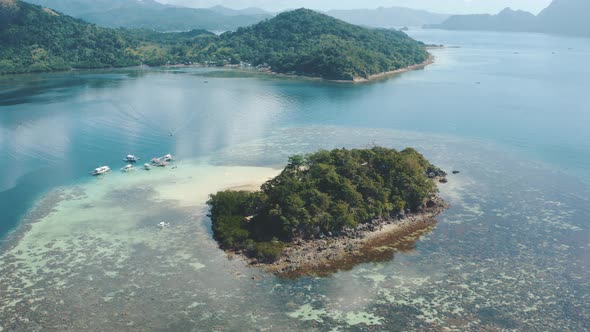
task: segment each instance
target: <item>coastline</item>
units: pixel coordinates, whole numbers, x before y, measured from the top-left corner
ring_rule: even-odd
[[[351,81],[341,81],[343,82],[360,83],[364,83],[378,80],[388,78],[391,76],[402,73],[425,68],[427,66],[433,64],[435,59],[433,55],[429,53],[428,59],[421,63],[406,67],[391,71],[381,73],[368,76],[370,78],[355,78]]]
[[[109,67],[87,68],[74,68],[55,70],[27,72],[20,72],[5,74],[0,74],[0,77],[25,76],[39,74],[64,73],[74,73],[98,71],[118,70],[135,69],[139,70],[147,68],[159,69],[202,68],[220,68],[257,74],[274,76],[284,78],[293,78],[323,81],[337,83],[366,83],[388,78],[391,76],[414,70],[422,69],[429,65],[433,64],[435,59],[433,55],[429,53],[428,59],[421,63],[387,72],[371,75],[368,78],[356,77],[351,80],[339,80],[327,79],[320,77],[309,75],[305,75],[281,73],[270,71],[258,70],[242,68],[235,65],[226,65],[221,67],[211,66],[200,64],[179,64],[156,66],[139,65],[122,67]]]
[[[412,249],[415,242],[419,237],[433,229],[437,222],[435,218],[450,207],[443,199],[437,196],[430,201],[427,207],[420,212],[407,215],[401,219],[391,218],[377,220],[370,224],[359,225],[356,229],[346,231],[344,235],[304,241],[300,240],[288,243],[280,257],[276,262],[268,264],[259,262],[239,252],[228,250],[226,252],[230,258],[239,257],[252,266],[256,267],[279,276],[289,278],[297,278],[307,276],[327,276],[341,270],[349,270],[361,263],[392,260],[394,252]]]
[[[435,58],[430,52],[428,59],[421,63],[387,72],[371,75],[367,78],[357,77],[351,80],[339,80],[327,79],[320,77],[308,75],[289,74],[270,71],[255,71],[257,73],[279,77],[290,78],[294,78],[305,79],[337,83],[355,84],[362,83],[368,83],[379,80],[386,79],[392,76],[406,72],[422,69],[429,65],[433,64],[435,62]]]

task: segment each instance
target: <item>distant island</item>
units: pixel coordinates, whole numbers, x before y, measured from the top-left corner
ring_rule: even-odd
[[[362,26],[384,28],[397,28],[405,26],[410,27],[421,27],[428,24],[438,24],[446,20],[451,15],[434,13],[428,11],[402,7],[381,7],[374,9],[354,9],[332,10],[325,13],[349,23]]]
[[[272,271],[282,274],[314,274],[315,269],[321,270],[327,264],[350,260],[361,249],[380,237],[393,235],[398,240],[403,237],[432,225],[435,216],[448,207],[437,195],[437,181],[446,182],[446,173],[433,165],[414,149],[409,148],[399,152],[393,149],[375,147],[371,149],[320,151],[312,154],[292,156],[281,174],[262,185],[260,191],[224,191],[213,194],[208,202],[214,237],[221,248],[248,258],[254,263],[263,264]]]
[[[496,15],[483,14],[479,15],[455,15],[450,17],[445,21],[439,24],[426,24],[425,28],[453,30],[474,30],[497,31],[528,32],[536,32],[577,36],[590,37],[590,20],[588,20],[588,13],[590,13],[590,1],[584,0],[554,0],[549,6],[536,16],[530,13],[523,11],[517,11],[507,8]]]
[[[369,29],[356,26],[310,10],[302,9],[283,13],[275,17],[252,26],[218,36],[204,30],[176,33],[161,33],[145,30],[110,29],[96,26],[49,9],[15,0],[1,0],[0,5],[0,74],[34,72],[82,68],[124,67],[145,64],[153,66],[175,64],[236,65],[258,66],[277,73],[310,76],[333,80],[353,81],[370,79],[378,75],[423,66],[431,60],[424,44],[416,41],[399,31]]]

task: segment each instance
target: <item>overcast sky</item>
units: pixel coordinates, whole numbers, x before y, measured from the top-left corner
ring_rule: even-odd
[[[338,9],[375,8],[380,7],[401,6],[413,8],[424,9],[437,12],[452,13],[496,13],[506,7],[510,7],[514,9],[521,9],[537,13],[549,4],[552,0],[361,0],[250,0],[156,0],[161,2],[194,7],[210,7],[216,5],[222,5],[233,8],[258,7],[272,11],[277,11],[302,7],[321,10]]]

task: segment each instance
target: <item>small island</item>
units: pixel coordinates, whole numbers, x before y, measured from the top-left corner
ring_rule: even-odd
[[[380,147],[369,149],[339,149],[292,156],[283,171],[276,177],[263,184],[259,191],[224,191],[213,194],[208,202],[214,238],[222,249],[233,255],[239,255],[277,274],[287,276],[320,275],[327,265],[333,267],[339,261],[344,265],[354,264],[355,258],[362,256],[362,250],[377,244],[382,245],[384,240],[391,242],[431,227],[435,222],[434,217],[449,207],[438,195],[437,182],[446,182],[446,173],[432,164],[414,149],[409,148],[402,151]]]

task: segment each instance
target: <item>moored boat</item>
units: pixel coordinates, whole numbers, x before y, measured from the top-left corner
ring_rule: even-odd
[[[90,174],[95,176],[105,174],[109,172],[110,172],[110,168],[107,166],[103,166],[98,168],[97,168],[91,172],[90,173]]]
[[[152,166],[148,163],[147,163],[145,164],[144,165],[144,169],[147,170],[151,170]]]
[[[151,161],[152,165],[159,167],[166,167],[168,164],[169,163],[165,161],[161,159],[163,158],[153,158]]]
[[[129,164],[127,165],[121,169],[124,172],[128,172],[134,169],[134,166],[131,164]]]
[[[139,158],[134,155],[130,155],[132,154],[128,155],[127,156],[124,160],[124,161],[132,163],[134,163],[140,160],[140,158]]]

